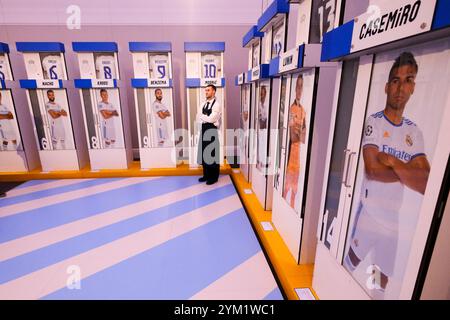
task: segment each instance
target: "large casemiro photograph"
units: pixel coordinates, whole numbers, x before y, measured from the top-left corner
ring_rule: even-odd
[[[411,249],[411,242],[416,231],[418,217],[426,189],[436,147],[436,143],[448,97],[448,86],[450,78],[450,39],[445,39],[422,46],[411,47],[376,55],[372,76],[366,119],[362,136],[361,152],[356,180],[354,200],[352,206],[351,223],[347,235],[347,248],[343,263],[346,268],[373,299],[398,299],[405,268]]]

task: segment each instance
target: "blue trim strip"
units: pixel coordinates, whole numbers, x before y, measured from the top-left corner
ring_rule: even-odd
[[[246,79],[248,83],[252,81],[252,70],[248,70],[250,71],[247,71]]]
[[[239,86],[239,76],[236,76],[235,79],[235,86]]]
[[[26,89],[38,89],[37,83],[36,80],[32,79],[21,79],[23,80],[19,80],[20,86],[21,88]],[[58,80],[59,86],[59,88],[63,88],[63,84],[62,80]],[[51,81],[55,81],[53,80],[48,80]]]
[[[417,153],[419,154],[414,154],[416,155],[412,156],[410,160],[412,160],[420,156],[426,156],[426,154],[424,153]]]
[[[269,73],[270,65],[268,64],[264,64],[260,65],[260,79],[265,79],[270,78]]]
[[[5,89],[6,88],[6,84],[5,80],[1,79],[0,80],[0,88]]]
[[[225,51],[225,42],[185,42],[184,45],[184,51],[187,52],[221,52]]]
[[[269,76],[275,76],[279,74],[280,57],[278,56],[271,60],[269,66]]]
[[[289,7],[290,9],[289,3],[285,0],[274,0],[270,6],[266,9],[262,16],[258,19],[257,26],[258,31],[260,31],[278,14],[285,14],[289,13]]]
[[[131,81],[131,86],[134,88],[147,88],[148,86],[148,84],[147,79],[136,78],[132,78]]]
[[[63,43],[57,42],[16,42],[16,45],[17,51],[22,52],[65,52],[65,48]]]
[[[400,124],[396,124],[394,123],[389,119],[387,117],[383,111],[383,114],[382,114],[385,120],[389,122],[392,126],[399,127],[401,127],[403,125],[404,121],[404,120],[403,118]]]
[[[371,143],[369,143],[364,145],[363,144],[363,148],[371,146],[376,147],[379,149],[379,146],[375,144]]]
[[[264,37],[264,33],[258,31],[257,26],[255,25],[253,26],[252,26],[250,30],[244,35],[242,43],[244,48],[245,47],[254,39]]]
[[[118,52],[118,46],[116,42],[72,42],[72,47],[73,51],[78,52]]]
[[[304,58],[305,48],[305,44],[303,44],[299,46],[299,51],[297,68],[303,68],[304,64]]]
[[[5,43],[1,42],[0,43],[0,53],[8,53],[10,52],[9,47],[9,45]]]
[[[450,0],[438,0],[436,5],[434,17],[432,26],[432,30],[435,30],[450,26]]]
[[[329,32],[324,34],[322,48],[321,61],[324,62],[328,61],[350,54],[351,47],[352,37],[354,26],[354,19],[345,24]]]
[[[132,52],[171,52],[172,49],[171,42],[129,42],[129,50]]]
[[[200,87],[200,84],[201,82],[199,78],[186,78],[185,82],[185,86],[189,88],[198,87]]]

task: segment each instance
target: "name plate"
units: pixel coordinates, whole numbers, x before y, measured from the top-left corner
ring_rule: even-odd
[[[56,79],[54,80],[44,80],[38,79],[36,80],[35,80],[37,89],[38,88],[42,88],[44,89],[51,88],[55,89],[56,88],[60,88],[60,81]]]
[[[374,1],[369,7],[367,12],[354,19],[355,20],[352,38],[351,53],[412,36],[418,34],[426,32],[431,29],[434,12],[436,4],[436,0],[398,0],[394,1],[388,0]]]
[[[213,85],[217,87],[223,87],[222,78],[215,78],[209,79],[203,78],[201,79],[200,80],[200,85],[201,87],[205,87],[209,85]]]
[[[113,79],[93,79],[91,80],[92,86],[92,88],[111,88],[115,87],[115,84]]]
[[[259,80],[260,78],[260,66],[257,66],[253,68],[251,73],[252,77],[252,81],[255,80]]]
[[[279,71],[280,73],[285,72],[299,68],[298,67],[298,56],[299,54],[298,47],[293,49],[292,49],[280,55],[279,59]]]
[[[148,87],[170,87],[170,83],[169,79],[150,79],[146,82],[148,83]]]

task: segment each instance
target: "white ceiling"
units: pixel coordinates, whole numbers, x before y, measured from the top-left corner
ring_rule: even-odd
[[[0,24],[39,25],[64,25],[71,14],[66,12],[70,6],[75,5],[80,8],[81,25],[146,25],[150,24],[167,25],[205,24],[210,25],[232,25],[255,24],[263,9],[271,0],[124,0],[12,0],[0,0]]]

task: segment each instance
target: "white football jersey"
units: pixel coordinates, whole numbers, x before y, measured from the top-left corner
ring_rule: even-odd
[[[115,60],[114,56],[104,55],[100,56],[98,56],[95,63],[96,66],[97,76],[98,79],[116,79],[116,71]]]
[[[64,77],[64,73],[63,73],[61,57],[56,55],[49,55],[51,56],[47,56],[42,60],[42,64],[44,72],[44,78],[47,79],[63,79]]]
[[[362,144],[363,148],[369,146],[377,147],[379,151],[389,154],[406,163],[419,156],[425,156],[423,135],[420,129],[411,121],[403,117],[401,125],[395,125],[385,116],[383,110],[370,116],[367,120],[365,126],[365,130]],[[400,182],[386,183],[370,180],[364,174],[361,196],[361,202],[369,214],[373,215],[375,219],[384,225],[391,225],[397,223],[398,219],[398,212],[401,206],[403,199],[403,195],[405,186]]]
[[[4,131],[5,132],[10,132],[13,130],[12,123],[13,120],[11,119],[0,119],[0,130]],[[2,104],[0,104],[0,114],[3,115],[8,115],[11,111],[6,105]]]
[[[151,55],[150,58],[150,78],[155,79],[164,79],[169,78],[169,59],[167,55]]]
[[[0,80],[10,80],[9,70],[7,61],[7,57],[3,54],[0,54]]]
[[[283,52],[284,46],[284,23],[276,28],[273,29],[272,40],[272,57],[274,57],[278,56]]]
[[[202,55],[202,63],[201,67],[202,71],[202,78],[218,78],[220,74],[221,68],[221,55],[219,54],[205,54],[207,55]]]
[[[101,100],[98,104],[98,111],[106,110],[109,111],[117,111],[117,109],[110,103],[106,103],[102,101]],[[113,117],[106,119],[102,117],[102,124],[106,127],[114,127],[114,117]]]

